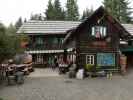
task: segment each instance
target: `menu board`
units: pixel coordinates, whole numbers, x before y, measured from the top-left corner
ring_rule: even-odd
[[[98,53],[97,56],[97,66],[115,66],[115,53]]]

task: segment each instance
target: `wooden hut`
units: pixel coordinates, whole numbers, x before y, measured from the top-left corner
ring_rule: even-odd
[[[62,42],[64,38],[66,35],[66,31],[70,29],[70,28],[77,27],[77,24],[78,26],[80,22],[72,21],[45,21],[33,20],[29,20],[29,21],[25,23],[18,29],[17,34],[19,35],[24,34],[28,36],[29,38],[29,42],[26,48],[26,52],[32,55],[33,60],[33,64],[37,65],[48,66],[52,66],[54,62],[54,58],[55,56],[60,57],[58,56],[63,55],[64,51],[62,47]],[[24,47],[25,47],[25,42],[21,45]]]
[[[77,27],[76,28],[69,31],[64,40],[64,45],[68,52],[68,55],[74,57],[72,56],[76,56],[76,63],[79,68],[85,68],[90,71],[93,70],[106,70],[117,71],[120,69],[119,64],[119,56],[121,52],[120,51],[120,40],[127,40],[130,36],[130,35],[121,24],[102,7],[99,7],[93,14],[84,21]]]

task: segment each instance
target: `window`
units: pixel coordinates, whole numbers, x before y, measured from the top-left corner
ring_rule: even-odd
[[[36,44],[41,45],[43,44],[43,38],[39,37],[37,37],[36,40]]]
[[[107,30],[105,26],[93,26],[92,29],[91,35],[96,37],[97,38],[105,37],[107,34]]]
[[[53,38],[52,37],[48,37],[47,40],[48,44],[52,44],[53,40]]]
[[[86,64],[94,65],[94,55],[86,55]]]
[[[53,38],[53,44],[58,44],[58,38],[54,37],[56,38]]]

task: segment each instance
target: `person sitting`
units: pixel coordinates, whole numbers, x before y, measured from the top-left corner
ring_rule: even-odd
[[[69,68],[69,78],[74,78],[76,75],[76,71],[77,67],[76,63],[72,62],[71,66]]]
[[[54,65],[53,68],[54,66],[53,70],[54,69],[58,67],[58,61],[57,56],[55,56],[54,61]]]

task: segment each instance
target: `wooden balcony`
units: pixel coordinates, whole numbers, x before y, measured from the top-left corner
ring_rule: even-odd
[[[31,44],[33,45],[29,45],[27,49],[30,50],[58,50],[63,49],[62,44],[49,44],[45,45],[47,44],[37,45]]]

